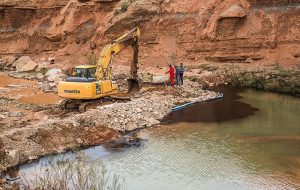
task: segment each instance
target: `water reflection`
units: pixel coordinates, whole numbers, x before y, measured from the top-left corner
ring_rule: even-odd
[[[168,124],[180,122],[222,122],[231,120],[244,118],[248,116],[252,115],[259,110],[246,103],[239,101],[242,97],[237,95],[235,90],[232,90],[227,87],[220,87],[214,90],[225,94],[224,98],[208,102],[195,104],[184,109],[172,112],[164,120]]]

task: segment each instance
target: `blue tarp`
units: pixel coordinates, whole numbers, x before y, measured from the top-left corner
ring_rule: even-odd
[[[192,105],[196,103],[205,102],[218,99],[222,98],[225,96],[221,93],[218,93],[220,94],[216,97],[203,101],[193,101],[180,105],[177,106],[172,108],[171,110],[174,111],[182,109],[188,106]]]

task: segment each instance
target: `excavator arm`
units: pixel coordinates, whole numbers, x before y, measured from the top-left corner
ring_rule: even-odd
[[[140,30],[139,28],[135,28],[124,35],[117,39],[111,44],[105,46],[102,50],[100,54],[99,60],[97,64],[96,78],[99,80],[110,80],[111,78],[112,73],[111,68],[112,60],[114,55],[117,54],[126,48],[130,46],[133,50],[133,56],[131,64],[130,75],[130,80],[137,80],[138,78],[137,74],[138,68],[138,58],[139,44]]]

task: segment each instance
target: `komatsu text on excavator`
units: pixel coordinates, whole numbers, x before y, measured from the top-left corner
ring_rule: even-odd
[[[141,29],[135,28],[119,38],[115,40],[110,44],[105,46],[102,50],[98,61],[96,65],[80,65],[75,67],[72,71],[72,75],[70,76],[64,81],[59,82],[58,87],[58,95],[65,99],[61,104],[63,108],[70,108],[79,107],[80,110],[85,110],[86,102],[93,100],[112,96],[118,93],[118,85],[111,79],[112,75],[112,60],[114,55],[120,52],[124,49],[130,46],[133,51],[133,56],[131,64],[130,74],[130,78],[128,80],[128,91],[130,92],[138,90],[139,86],[138,79],[138,58],[140,30]]]

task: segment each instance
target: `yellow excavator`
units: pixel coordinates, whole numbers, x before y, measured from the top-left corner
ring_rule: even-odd
[[[140,30],[139,28],[135,28],[114,41],[110,44],[105,46],[102,50],[98,61],[96,65],[79,65],[72,69],[72,75],[67,77],[67,79],[58,83],[58,95],[64,99],[62,103],[61,102],[61,107],[65,109],[75,108],[79,108],[80,111],[85,111],[87,104],[92,101],[97,99],[106,98],[110,97],[119,93],[118,86],[116,82],[112,81],[112,64],[113,56],[117,54],[126,48],[130,46],[133,51],[131,66],[130,71],[130,77],[128,80],[128,92],[133,92],[139,90],[138,76],[138,56],[139,46]]]

